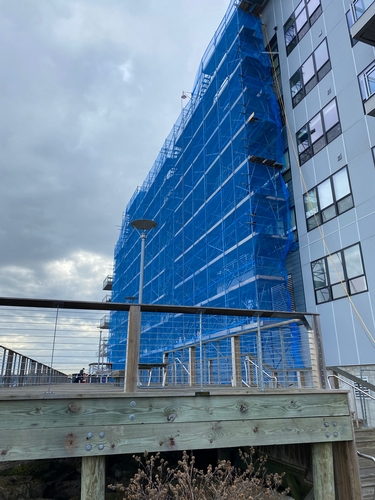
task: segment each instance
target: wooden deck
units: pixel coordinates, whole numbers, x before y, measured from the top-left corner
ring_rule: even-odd
[[[353,438],[351,421],[348,409],[346,392],[334,391],[275,391],[260,393],[247,390],[214,390],[207,393],[171,389],[161,390],[142,390],[133,394],[124,394],[120,388],[82,384],[69,384],[52,388],[55,394],[43,394],[43,387],[7,389],[0,391],[0,418],[2,423],[0,431],[0,461],[28,459],[103,455],[138,452],[231,447],[235,446],[300,443],[349,441]]]
[[[242,385],[240,343],[238,335],[231,337],[232,387],[168,386],[156,388],[138,387],[140,342],[141,310],[172,312],[170,306],[115,304],[116,308],[129,309],[125,375],[125,389],[107,384],[75,384],[53,385],[49,394],[47,386],[0,388],[0,462],[51,458],[82,457],[81,500],[104,500],[105,482],[105,457],[110,455],[148,452],[235,448],[250,446],[284,446],[285,456],[296,445],[302,446],[310,457],[310,469],[314,487],[314,500],[361,500],[358,465],[347,391],[325,389],[326,377],[320,333],[317,317],[313,315],[312,322],[305,325],[309,330],[307,347],[311,356],[311,378],[314,389],[293,387],[272,389],[246,388]],[[235,310],[233,314],[251,315],[273,317],[290,319],[284,312]],[[172,308],[173,313],[228,314],[231,310],[200,311],[195,308]],[[97,304],[74,303],[63,307],[98,308]],[[189,384],[196,384],[195,367],[190,370]],[[297,317],[302,323],[306,322],[305,312]],[[52,303],[46,305],[44,300],[43,307],[57,307]],[[261,341],[260,327],[257,332]],[[192,352],[190,358],[194,361],[195,357]]]
[[[48,458],[82,457],[86,480],[93,474],[100,475],[105,456],[117,454],[166,451],[254,446],[301,444],[313,444],[314,484],[320,478],[325,495],[320,496],[317,485],[315,500],[361,499],[355,492],[356,484],[346,485],[346,496],[335,497],[335,487],[332,455],[336,447],[353,443],[353,432],[346,391],[301,389],[264,391],[234,388],[186,389],[168,387],[161,389],[141,389],[134,393],[124,393],[123,389],[109,384],[66,384],[51,387],[50,395],[46,386],[6,388],[0,390],[0,461],[9,461]],[[93,493],[89,487],[84,487],[81,498],[87,500]],[[349,461],[342,465],[349,471],[353,466]],[[98,495],[95,499],[105,498]]]

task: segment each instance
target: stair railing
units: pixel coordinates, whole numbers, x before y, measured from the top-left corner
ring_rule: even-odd
[[[242,380],[243,384],[250,388],[250,366],[248,365],[253,365],[255,368],[257,383],[258,386],[258,378],[259,366],[249,357],[251,356],[246,356],[244,361],[245,373],[245,377],[246,381]],[[278,381],[277,376],[273,375],[272,375],[266,371],[267,370],[262,369],[262,373],[272,381],[273,385],[273,387],[277,388]]]
[[[357,450],[357,454],[358,456],[366,459],[371,460],[375,463],[375,457],[365,454]],[[375,489],[374,492],[373,500],[375,500]]]
[[[366,397],[371,399],[375,401],[375,397],[364,391],[358,387],[352,384],[338,375],[327,375],[328,383],[330,387],[331,390],[333,388],[332,387],[330,383],[330,378],[335,378],[340,381],[348,385],[352,388],[354,404],[355,408],[356,422],[358,428],[359,426],[358,414],[355,391],[356,392],[357,391],[364,395]]]
[[[174,381],[174,385],[176,385],[178,384],[177,375],[177,364],[178,362],[184,371],[185,371],[189,378],[191,377],[190,372],[186,367],[184,363],[182,362],[180,358],[176,357],[175,356],[173,365],[174,369],[174,375],[173,377]]]

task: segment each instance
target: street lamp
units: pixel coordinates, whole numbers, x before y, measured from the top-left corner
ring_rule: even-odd
[[[139,294],[138,302],[142,305],[143,295],[144,273],[145,251],[145,243],[147,235],[147,231],[149,231],[157,227],[157,223],[155,221],[146,219],[140,219],[130,222],[131,226],[139,232],[141,240],[141,248],[140,271]]]

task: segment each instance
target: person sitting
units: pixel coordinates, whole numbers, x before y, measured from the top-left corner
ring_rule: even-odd
[[[82,368],[79,373],[78,380],[79,383],[83,383],[84,382],[85,374],[85,368]]]

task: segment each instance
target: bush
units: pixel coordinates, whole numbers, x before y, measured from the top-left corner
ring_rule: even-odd
[[[274,499],[276,490],[281,486],[283,474],[267,474],[266,464],[266,456],[254,461],[254,451],[252,447],[249,454],[239,451],[244,467],[240,469],[233,466],[230,461],[221,460],[214,469],[210,464],[205,471],[195,468],[195,456],[189,455],[184,451],[180,460],[175,468],[170,468],[167,461],[160,457],[160,453],[151,456],[145,451],[144,458],[133,456],[140,467],[128,486],[120,485],[109,485],[110,489],[123,492],[125,500],[253,500],[257,499],[262,500]],[[287,490],[279,495],[287,495]]]

